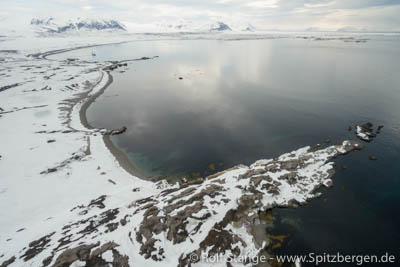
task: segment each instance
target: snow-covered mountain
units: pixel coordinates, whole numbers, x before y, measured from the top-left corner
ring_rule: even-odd
[[[258,31],[254,26],[248,23],[229,22],[217,21],[207,21],[197,22],[186,20],[178,20],[176,21],[163,21],[146,24],[138,24],[136,23],[124,22],[125,26],[126,24],[127,31],[131,32],[164,33],[185,32],[190,33],[235,33],[254,32]]]
[[[228,31],[232,31],[232,30],[226,23],[218,21],[219,22],[212,23],[210,26],[209,31],[212,32],[219,32]]]
[[[233,31],[242,32],[256,32],[260,30],[251,24],[246,22],[234,22],[229,24],[231,28]]]
[[[63,19],[52,17],[46,18],[35,18],[25,22],[22,27],[16,29],[21,35],[33,35],[41,37],[83,35],[96,35],[101,32],[106,34],[111,33],[161,33],[208,33],[215,34],[222,33],[226,34],[245,33],[253,33],[261,31],[248,22],[215,20],[197,21],[186,20],[182,19],[174,21],[161,21],[151,22],[146,24],[127,21],[122,22],[114,19],[90,18]]]
[[[220,21],[216,21],[218,22],[213,22],[203,25],[202,29],[205,31],[212,32],[225,32],[223,33],[232,32],[254,32],[258,31],[252,24],[244,22],[228,22],[228,23]]]
[[[164,21],[147,24],[137,24],[127,23],[128,27],[128,31],[133,32],[147,32],[160,33],[183,32],[200,33],[223,32],[228,32],[232,31],[231,27],[227,24],[223,22],[217,21],[218,22],[213,21],[205,22],[197,22],[182,20],[176,21]]]
[[[33,18],[30,23],[36,33],[40,35],[47,35],[69,33],[89,31],[126,31],[126,27],[120,22],[112,19],[108,20],[104,19],[85,19],[79,18],[72,20],[73,19],[65,20],[59,20],[52,17],[41,19]]]
[[[248,24],[246,28],[242,29],[242,31],[254,32],[257,31],[255,27],[253,26],[254,25]]]

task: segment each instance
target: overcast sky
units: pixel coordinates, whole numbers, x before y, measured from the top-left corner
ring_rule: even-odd
[[[269,29],[290,29],[299,30],[314,27],[334,30],[344,27],[364,28],[370,30],[400,31],[400,0],[256,0],[0,0],[0,19],[5,20],[11,18],[23,18],[25,22],[33,17],[53,16],[58,17],[101,17],[114,18],[125,22],[142,23],[151,23],[165,21],[189,20],[195,22],[199,21],[220,20],[228,23],[234,21],[248,22],[258,27]]]

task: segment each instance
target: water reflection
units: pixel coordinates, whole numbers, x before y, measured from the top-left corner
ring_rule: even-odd
[[[208,168],[210,163],[225,162],[224,168],[240,163],[249,163],[260,158],[267,158],[301,146],[321,142],[329,137],[333,140],[346,137],[346,126],[373,116],[383,120],[394,116],[399,98],[398,88],[399,82],[394,70],[400,65],[394,59],[399,57],[398,49],[381,50],[378,55],[369,53],[381,43],[353,44],[338,42],[324,42],[286,40],[274,40],[225,42],[221,41],[168,41],[131,43],[108,47],[99,47],[96,52],[100,59],[122,59],[158,55],[156,60],[132,62],[125,73],[113,72],[114,82],[104,95],[89,110],[89,118],[93,124],[99,127],[113,128],[128,125],[128,132],[118,137],[116,142],[129,153],[139,166],[152,175],[190,174],[196,172],[206,175],[211,172]]]

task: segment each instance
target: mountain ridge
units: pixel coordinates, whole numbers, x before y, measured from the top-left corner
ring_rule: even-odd
[[[71,19],[63,21],[56,19],[52,17],[46,18],[32,18],[30,24],[33,27],[37,34],[42,35],[61,34],[73,32],[90,31],[126,31],[125,25],[118,21],[113,19],[88,19],[78,18],[73,20]]]

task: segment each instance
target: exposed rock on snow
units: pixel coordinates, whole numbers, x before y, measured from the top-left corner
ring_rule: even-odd
[[[158,56],[154,56],[152,57],[143,57],[135,59],[130,59],[119,61],[112,61],[110,62],[111,64],[103,68],[103,70],[108,71],[112,71],[121,67],[127,67],[128,65],[127,61],[128,62],[137,61],[149,60],[158,58]]]
[[[7,90],[20,85],[19,83],[14,83],[14,84],[3,86],[0,87],[0,92]]]
[[[128,127],[124,126],[122,127],[117,129],[111,130],[104,129],[100,129],[99,132],[104,135],[119,135],[125,132],[126,132],[127,128]]]
[[[366,123],[361,125],[362,126],[356,125],[356,134],[358,138],[362,140],[367,142],[371,142],[375,137],[376,139],[376,135],[380,133],[381,129],[385,126],[382,125],[378,126],[376,131],[374,134],[373,124],[369,122]]]
[[[5,261],[1,264],[1,267],[6,267],[12,264],[16,259],[16,258],[17,257],[13,256],[11,258]]]

